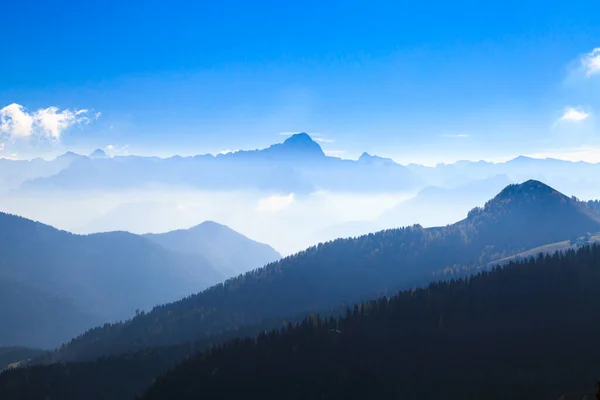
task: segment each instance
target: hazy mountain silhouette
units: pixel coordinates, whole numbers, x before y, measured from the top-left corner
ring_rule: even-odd
[[[419,223],[426,226],[433,226],[444,225],[460,218],[477,205],[483,204],[492,197],[512,182],[506,175],[497,175],[489,178],[473,180],[466,184],[449,189],[435,186],[429,186],[419,191],[415,197],[401,203],[395,207],[383,213],[378,219],[377,223],[381,226],[393,227],[405,225],[417,215],[423,216]]]
[[[379,156],[371,155],[367,152],[363,152],[359,158],[357,162],[372,165],[386,165],[395,164],[395,163],[392,159],[380,157]]]
[[[106,152],[101,149],[96,149],[96,150],[92,152],[89,156],[90,159],[102,159],[109,158],[109,157],[106,153]]]
[[[182,253],[197,254],[207,259],[211,265],[224,276],[229,277],[238,275],[280,259],[281,255],[268,245],[254,241],[224,225],[211,221],[207,221],[191,228],[172,231],[160,234],[148,234],[144,236],[168,249]]]
[[[320,231],[317,235],[320,240],[327,241],[340,237],[357,236],[376,231],[414,224],[416,222],[425,227],[443,226],[461,219],[472,209],[478,205],[482,205],[488,200],[512,182],[506,175],[498,175],[485,179],[469,180],[467,184],[449,189],[435,186],[428,186],[419,191],[415,197],[404,201],[384,212],[376,220],[366,221],[353,221],[336,224]]]
[[[41,158],[37,158],[30,160],[13,160],[4,158],[0,158],[0,191],[6,191],[18,188],[26,181],[33,179],[53,176],[69,166],[73,163],[87,157],[72,152],[68,152],[52,160],[48,161]]]
[[[193,157],[177,157],[165,158],[133,156],[89,159],[73,168],[66,168],[52,176],[32,180],[23,185],[25,190],[58,189],[106,189],[143,187],[154,184],[183,185],[210,190],[256,189],[281,192],[309,193],[317,189],[359,191],[385,190],[390,191],[407,190],[422,186],[423,182],[408,169],[394,162],[383,165],[347,160],[326,156],[318,143],[305,133],[300,133],[291,136],[283,142],[261,150],[243,151],[216,155],[201,155]]]
[[[429,184],[446,188],[451,188],[465,185],[474,180],[486,179],[500,174],[505,175],[513,182],[523,181],[529,179],[536,179],[547,183],[564,192],[577,193],[581,196],[595,197],[600,194],[594,189],[600,187],[600,163],[574,162],[549,158],[536,158],[524,156],[519,156],[508,161],[495,163],[483,161],[460,161],[450,164],[440,163],[433,167],[414,164],[410,164],[406,167]]]
[[[146,238],[123,232],[116,232],[88,235],[77,235],[13,215],[0,213],[0,279],[11,281],[48,295],[68,299],[80,310],[93,317],[95,324],[128,318],[138,309],[148,309],[154,305],[174,300],[218,282],[222,277],[202,256],[174,253]],[[11,337],[31,327],[18,324],[9,327],[2,321],[3,330],[12,330]],[[73,328],[67,325],[60,340],[64,340],[73,334]],[[20,312],[34,315],[41,310],[20,308]],[[75,313],[73,317],[75,327],[80,329],[80,316]],[[58,335],[49,335],[46,342],[56,343]],[[41,343],[6,343],[12,345],[20,344],[37,345]],[[26,332],[22,332],[23,338],[27,336]]]
[[[326,156],[318,143],[316,143],[307,133],[298,133],[289,137],[282,143],[272,145],[266,149],[249,151],[239,151],[218,155],[219,158],[240,160],[245,159],[253,159],[274,160],[286,162],[310,161],[322,161]]]
[[[528,181],[522,184],[508,186],[481,208],[473,209],[464,220],[445,227],[425,229],[418,225],[405,228],[387,230],[351,239],[340,239],[313,247],[257,270],[227,281],[175,303],[155,308],[152,312],[124,323],[94,330],[69,344],[56,355],[57,359],[86,358],[140,348],[139,342],[148,345],[169,345],[194,339],[204,334],[214,333],[258,322],[262,319],[296,314],[303,311],[336,307],[339,303],[369,298],[400,288],[411,287],[428,282],[443,270],[447,273],[478,265],[548,243],[560,241],[585,232],[600,231],[600,217],[585,204],[574,200],[537,181]]]
[[[261,190],[302,194],[321,189],[354,192],[385,192],[414,191],[429,186],[451,189],[504,174],[513,182],[534,179],[544,181],[563,191],[586,197],[598,197],[595,187],[600,187],[600,163],[573,162],[547,158],[543,159],[520,156],[505,162],[461,161],[450,164],[440,163],[433,167],[415,164],[401,165],[390,159],[364,153],[355,161],[326,156],[318,143],[304,132],[291,136],[283,142],[264,149],[238,151],[214,156],[209,154],[187,157],[175,156],[168,158],[133,156],[108,157],[104,151],[99,149],[87,157],[70,152],[51,161],[40,160],[24,161],[0,160],[0,189],[13,189],[20,186],[22,191],[80,189],[100,191],[110,189],[129,189],[157,185],[180,185],[208,190]],[[80,161],[77,165],[69,166],[73,161]]]

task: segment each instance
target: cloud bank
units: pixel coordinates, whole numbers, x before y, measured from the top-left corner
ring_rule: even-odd
[[[94,120],[99,118],[101,114],[98,112],[93,114],[87,109],[65,109],[61,111],[58,107],[53,106],[29,112],[24,106],[14,103],[0,109],[0,134],[8,135],[10,139],[28,139],[34,137],[55,140],[60,140],[62,135],[66,129],[74,125],[78,125],[89,124]]]

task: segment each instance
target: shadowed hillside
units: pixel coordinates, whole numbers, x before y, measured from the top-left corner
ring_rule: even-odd
[[[92,325],[129,318],[138,309],[148,309],[156,304],[175,300],[220,281],[221,275],[212,269],[207,261],[196,255],[178,254],[168,250],[146,238],[124,232],[116,232],[88,235],[76,235],[36,222],[0,212],[0,282],[10,282],[1,296],[7,296],[10,291],[15,291],[15,299],[3,304],[11,306],[2,313],[0,338],[5,337],[8,342],[0,342],[1,345],[55,346]],[[28,332],[38,323],[38,328]],[[22,321],[14,325],[10,321]],[[53,322],[51,315],[56,317]]]

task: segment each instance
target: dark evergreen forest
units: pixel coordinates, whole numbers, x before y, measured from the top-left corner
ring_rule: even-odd
[[[432,284],[428,288],[402,292],[392,297],[362,303],[340,319],[311,317],[294,326],[262,334],[256,339],[236,340],[195,356],[158,380],[146,393],[144,400],[176,398],[181,399],[211,398],[312,399],[418,398],[487,399],[527,398],[557,399],[561,396],[580,399],[584,394],[593,392],[596,380],[600,375],[600,350],[597,345],[600,329],[600,248],[595,245],[500,268],[469,278]]]

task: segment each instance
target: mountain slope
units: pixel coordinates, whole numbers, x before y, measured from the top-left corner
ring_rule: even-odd
[[[536,181],[529,181],[519,185],[510,185],[482,208],[471,211],[466,219],[446,227],[425,229],[420,226],[389,230],[350,239],[340,239],[314,247],[208,289],[198,294],[168,305],[157,307],[151,312],[127,322],[91,331],[64,347],[55,357],[60,360],[87,358],[141,348],[140,342],[146,345],[167,345],[179,343],[201,336],[255,323],[263,319],[297,314],[303,311],[336,307],[341,303],[376,297],[380,294],[425,283],[433,279],[433,274],[444,269],[453,270],[478,265],[544,244],[560,241],[583,232],[600,230],[600,217],[583,204],[571,199]]]
[[[65,298],[95,318],[95,323],[114,321],[129,317],[138,309],[148,309],[154,305],[171,301],[202,289],[221,280],[221,275],[212,269],[207,261],[196,255],[185,255],[174,253],[143,237],[123,232],[116,232],[88,235],[76,235],[16,216],[0,213],[0,278],[23,285],[52,296],[56,295]],[[19,335],[24,326],[10,326],[13,335]],[[35,310],[20,310],[34,314]],[[36,342],[27,344],[37,346]],[[4,328],[4,321],[0,322]]]
[[[548,257],[498,270],[466,280],[432,285],[428,289],[401,293],[396,296],[363,304],[340,320],[311,318],[296,326],[259,336],[257,340],[238,340],[194,357],[156,381],[143,398],[147,400],[173,398],[185,400],[199,397],[229,399],[244,397],[267,399],[292,399],[439,398],[455,399],[558,398],[562,395],[579,396],[591,390],[600,373],[600,368],[595,361],[600,355],[595,339],[600,333],[600,322],[589,317],[600,313],[600,248],[596,246],[561,256]]]
[[[207,221],[199,225],[188,229],[172,231],[160,234],[147,234],[143,236],[171,250],[182,253],[199,255],[207,259],[211,265],[226,277],[236,276],[280,259],[281,255],[268,245],[256,242],[225,226],[211,221]]]
[[[271,325],[276,331],[267,333],[265,328],[238,332],[235,341],[214,340],[216,347],[188,359],[173,370],[173,363],[186,357],[197,344],[148,349],[141,352],[80,363],[57,364],[24,368],[0,376],[0,397],[9,399],[124,400],[133,398],[154,382],[145,399],[248,398],[282,399],[351,398],[536,399],[580,399],[591,390],[600,373],[600,348],[596,345],[600,327],[599,319],[589,317],[600,313],[600,246],[595,245],[561,255],[546,256],[449,282],[435,283],[423,289],[403,292],[348,308],[339,318],[326,312],[317,317],[290,319]]]

